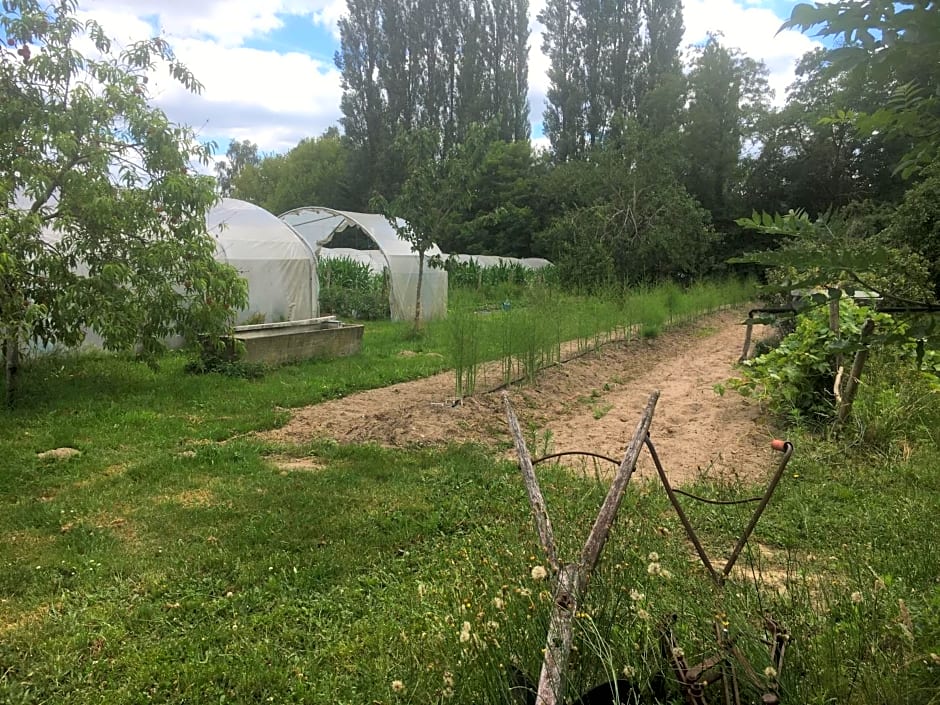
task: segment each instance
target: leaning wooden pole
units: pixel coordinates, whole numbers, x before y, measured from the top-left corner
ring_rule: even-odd
[[[539,705],[561,705],[564,694],[564,677],[573,637],[573,621],[578,609],[579,601],[586,591],[590,576],[606,543],[625,491],[645,443],[659,396],[659,390],[650,395],[647,405],[585,544],[578,563],[559,564],[548,513],[519,424],[506,392],[502,395],[510,428],[519,457],[519,463],[527,489],[540,542],[555,575],[554,604],[547,636],[535,703]]]
[[[837,412],[836,427],[845,422],[851,412],[860,382],[862,371],[870,353],[870,349],[867,344],[874,328],[874,321],[870,318],[865,321],[860,332],[860,337],[863,347],[856,352],[848,381],[838,405]]]

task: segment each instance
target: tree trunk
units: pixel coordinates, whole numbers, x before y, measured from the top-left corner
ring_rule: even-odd
[[[3,356],[5,363],[5,402],[8,407],[12,407],[15,402],[17,384],[19,361],[19,345],[17,339],[8,337],[3,340]]]
[[[419,252],[419,269],[416,290],[416,299],[414,325],[414,330],[417,331],[421,328],[421,323],[422,306],[421,302],[423,278],[424,262],[425,253],[423,250]]]

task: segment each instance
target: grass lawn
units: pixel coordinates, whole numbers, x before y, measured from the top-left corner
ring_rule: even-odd
[[[401,325],[369,323],[361,356],[282,368],[255,379],[185,375],[183,356],[168,356],[157,371],[114,357],[51,358],[26,371],[20,407],[0,414],[0,703],[472,703],[508,701],[507,665],[536,672],[551,603],[547,582],[534,580],[530,570],[541,562],[521,480],[514,465],[471,446],[405,450],[317,442],[304,447],[280,447],[260,442],[249,433],[281,423],[288,408],[437,372],[450,364],[441,331],[409,342]],[[781,683],[784,703],[940,703],[940,558],[935,521],[940,512],[940,454],[927,426],[880,446],[877,452],[796,434],[797,454],[742,563],[745,570],[724,592],[709,586],[659,488],[632,487],[579,618],[570,687],[573,693],[626,670],[643,684],[661,670],[656,624],[677,613],[676,631],[691,662],[714,652],[713,620],[724,620],[762,679],[769,663],[759,627],[761,611],[770,610],[794,633]],[[539,472],[564,556],[575,556],[607,488],[547,466]],[[714,552],[724,551],[750,509],[689,505],[691,517]],[[709,496],[736,497],[754,494],[754,487],[700,485],[694,489]],[[68,460],[39,460],[36,453],[61,446],[77,447],[82,455]]]

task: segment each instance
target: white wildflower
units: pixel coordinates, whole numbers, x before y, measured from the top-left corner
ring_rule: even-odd
[[[772,666],[769,666],[764,669],[764,674],[767,678],[772,679],[776,679],[778,674],[776,669]]]
[[[404,692],[405,688],[403,681],[399,680],[393,680],[391,683],[391,687],[394,692],[399,693]]]
[[[467,621],[463,621],[461,629],[459,639],[461,643],[466,643],[470,641],[471,635],[471,624]]]

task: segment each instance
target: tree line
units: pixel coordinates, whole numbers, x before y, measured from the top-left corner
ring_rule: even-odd
[[[682,9],[678,0],[548,0],[539,15],[550,83],[542,124],[550,149],[532,148],[527,102],[528,3],[524,0],[350,0],[335,61],[343,76],[342,126],[304,140],[284,155],[261,155],[251,142],[234,142],[219,169],[224,193],[247,199],[276,212],[312,203],[360,211],[384,202],[428,230],[444,251],[546,257],[558,263],[562,280],[585,288],[672,278],[691,279],[726,269],[729,258],[767,244],[760,234],[739,228],[735,219],[757,210],[782,213],[795,208],[816,217],[839,213],[841,229],[857,239],[891,237],[894,245],[920,258],[935,286],[937,267],[930,225],[902,226],[896,221],[916,219],[904,199],[924,201],[933,175],[930,123],[920,128],[910,117],[936,114],[937,67],[931,56],[932,3],[879,4],[881,22],[895,42],[877,38],[878,22],[853,13],[851,2],[811,25],[805,6],[797,6],[789,25],[806,29],[834,20],[834,47],[815,49],[802,57],[784,99],[775,105],[765,64],[727,46],[720,34],[711,34],[681,61]],[[885,61],[876,43],[885,40],[897,54]],[[434,192],[416,197],[422,178]],[[923,20],[916,30],[906,8]]]

